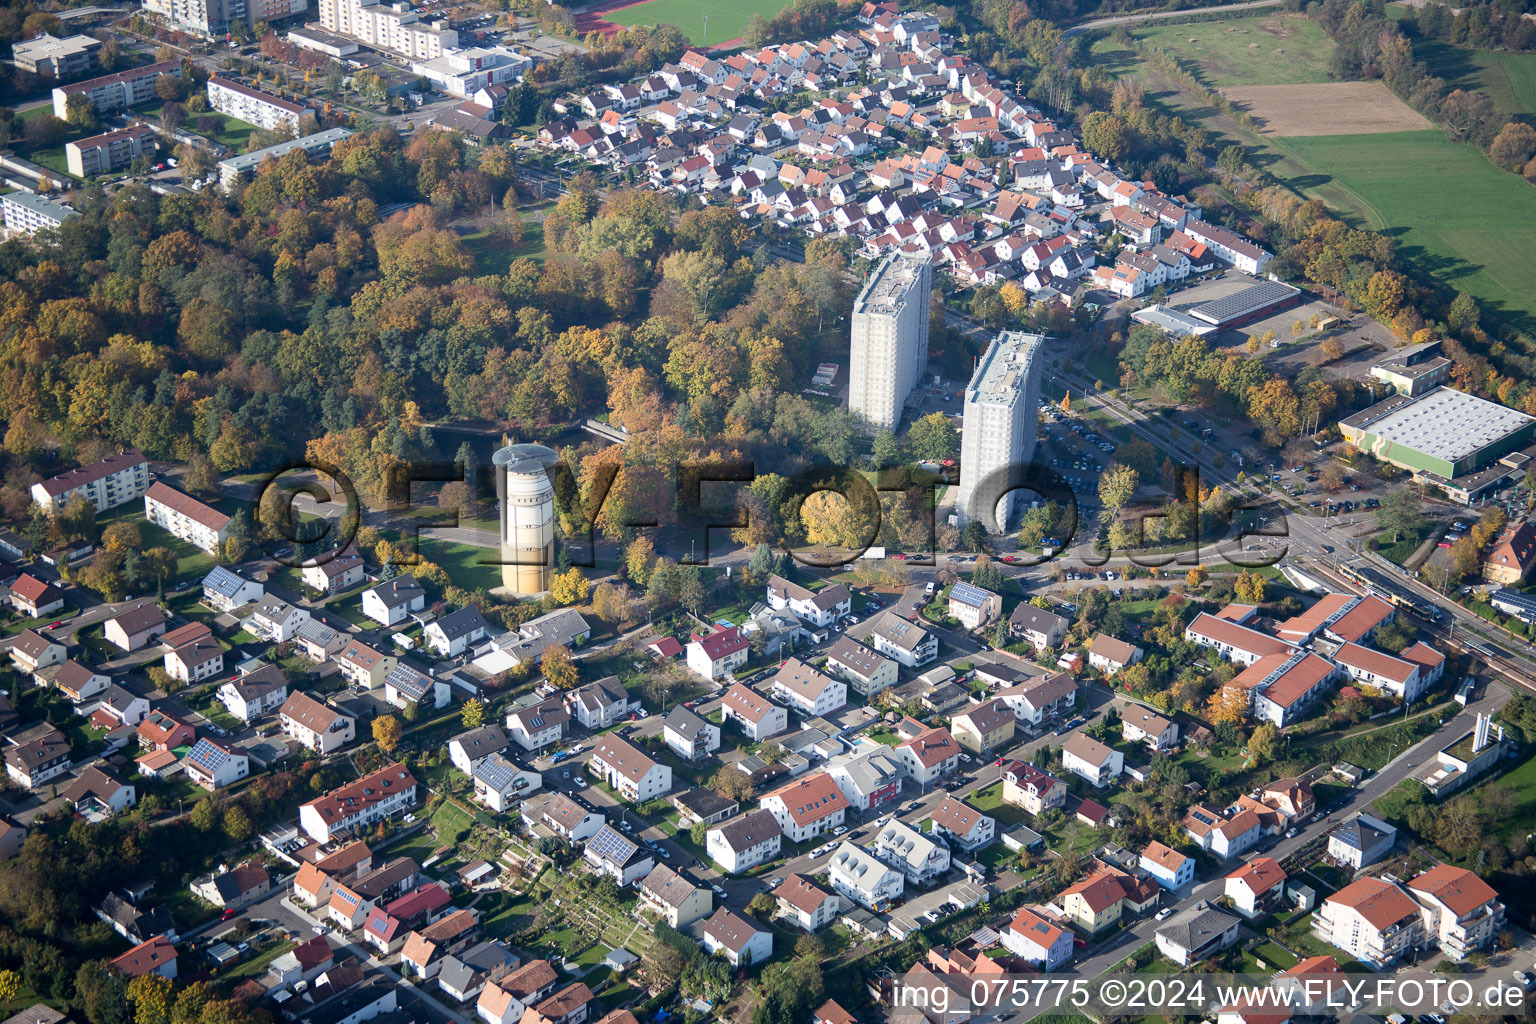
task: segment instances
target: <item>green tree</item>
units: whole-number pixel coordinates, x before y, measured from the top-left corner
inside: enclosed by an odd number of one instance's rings
[[[1124,120],[1114,114],[1102,111],[1095,111],[1087,115],[1082,124],[1082,139],[1088,150],[1100,157],[1117,163],[1129,153],[1133,139],[1132,129]]]
[[[1120,463],[1113,463],[1099,479],[1098,493],[1106,520],[1112,517],[1134,497],[1139,481],[1139,477],[1136,471],[1130,467]]]
[[[1404,534],[1413,533],[1420,529],[1425,523],[1418,497],[1408,487],[1402,487],[1388,493],[1382,500],[1376,514],[1378,524],[1384,532],[1390,533],[1395,544]]]
[[[466,729],[475,729],[484,723],[485,705],[479,699],[471,699],[466,701],[461,710],[461,721]]]
[[[882,431],[875,436],[872,445],[872,461],[875,469],[883,469],[899,464],[901,457],[900,444],[892,431]]]
[[[913,424],[908,435],[908,445],[915,456],[926,461],[940,461],[953,457],[958,452],[959,436],[948,416],[941,412],[935,412],[922,417]]]

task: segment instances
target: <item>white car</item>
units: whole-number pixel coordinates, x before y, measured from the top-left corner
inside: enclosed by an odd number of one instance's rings
[[[839,836],[846,834],[848,830],[847,826],[838,826],[833,830],[833,834]]]
[[[1173,914],[1175,908],[1169,907],[1161,910],[1155,915],[1155,920],[1160,921],[1165,920]]]

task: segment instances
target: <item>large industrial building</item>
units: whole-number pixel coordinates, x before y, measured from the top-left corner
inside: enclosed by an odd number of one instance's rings
[[[927,367],[932,270],[927,260],[891,253],[884,258],[856,298],[852,312],[849,384],[849,409],[873,431],[896,430],[906,399]]]
[[[1414,478],[1442,488],[1453,500],[1467,502],[1494,491],[1511,478],[1525,473],[1532,454],[1526,450],[1536,435],[1536,418],[1448,387],[1440,387],[1418,396],[1395,395],[1339,422],[1340,432],[1347,442],[1378,459],[1414,473]]]
[[[492,457],[499,503],[502,574],[503,586],[518,596],[530,596],[547,592],[554,559],[555,526],[554,521],[554,492],[549,472],[559,459],[553,450],[538,444],[517,444],[498,449]]]
[[[1008,492],[1022,482],[1026,468],[1035,451],[1041,368],[1041,336],[1019,332],[1004,332],[991,343],[979,363],[966,390],[963,420],[960,487],[955,507],[963,522],[980,521],[990,532],[1005,532],[1018,494]]]

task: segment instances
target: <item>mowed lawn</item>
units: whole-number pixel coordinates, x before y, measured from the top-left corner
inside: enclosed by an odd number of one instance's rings
[[[788,6],[785,0],[648,0],[643,3],[606,13],[604,17],[607,21],[624,26],[671,24],[679,26],[690,42],[696,45],[717,45],[735,40],[742,36],[747,22],[754,13],[769,19]],[[705,15],[708,19],[706,36]]]
[[[1250,85],[1307,84],[1328,81],[1327,64],[1334,46],[1320,28],[1305,15],[1265,16],[1180,25],[1150,25],[1132,30],[1134,37],[1172,54],[1187,64],[1200,64],[1206,83],[1216,88]]]
[[[1270,138],[1266,141],[1301,165],[1314,169],[1318,178],[1293,182],[1304,191],[1316,191],[1331,202],[1344,195],[1367,226],[1392,233],[1403,256],[1450,286],[1466,292],[1528,332],[1536,330],[1536,295],[1530,284],[1536,277],[1536,190],[1518,176],[1500,170],[1473,146],[1450,143],[1439,130],[1350,136]],[[1447,207],[1446,183],[1454,183],[1455,203]]]

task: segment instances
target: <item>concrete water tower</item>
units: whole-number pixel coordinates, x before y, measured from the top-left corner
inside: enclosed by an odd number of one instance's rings
[[[500,532],[503,587],[518,596],[538,595],[547,591],[554,562],[554,492],[549,472],[559,459],[553,449],[537,444],[514,444],[500,449],[493,454],[500,518]]]

